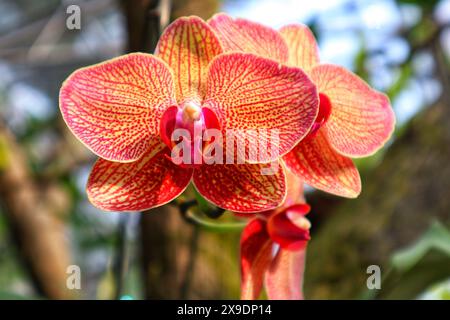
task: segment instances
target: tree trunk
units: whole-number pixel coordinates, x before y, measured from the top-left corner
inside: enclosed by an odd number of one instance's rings
[[[61,190],[56,187],[48,190],[54,190],[47,194],[32,177],[24,154],[9,131],[0,122],[0,199],[4,207],[4,211],[14,239],[20,253],[39,293],[50,299],[66,299],[72,297],[72,293],[66,288],[67,268],[70,264],[70,258],[68,242],[64,234],[65,228],[61,216],[62,211],[67,209],[67,203]],[[59,204],[51,199],[62,198],[63,202],[58,200]]]

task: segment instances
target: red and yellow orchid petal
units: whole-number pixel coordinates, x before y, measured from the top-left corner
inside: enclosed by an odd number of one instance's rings
[[[169,157],[164,154],[168,151],[162,143],[158,142],[149,148],[149,150],[143,157],[136,161],[131,163],[125,163],[111,162],[100,158],[95,164],[90,175],[87,186],[87,190],[88,198],[94,206],[106,211],[141,211],[162,205],[172,200],[182,193],[190,182],[193,170],[180,167],[173,164]]]
[[[310,209],[307,204],[298,204],[281,211],[270,216],[267,222],[267,229],[270,236],[273,241],[280,245],[281,248],[288,250],[296,250],[303,249],[306,245],[310,238],[309,231],[311,224],[304,216]]]
[[[237,140],[246,141],[245,159],[250,162],[267,162],[272,161],[291,150],[308,132],[313,124],[318,112],[318,95],[315,86],[301,69],[283,66],[272,60],[256,56],[252,54],[236,53],[219,55],[210,65],[207,83],[207,92],[204,105],[210,107],[217,115],[226,134],[232,132]],[[249,149],[258,146],[264,146],[267,152],[258,152],[258,160],[250,156]]]
[[[219,207],[236,212],[245,213],[259,212],[269,210],[279,206],[284,200],[286,193],[286,184],[284,170],[280,164],[275,174],[263,174],[265,170],[269,169],[269,164],[214,164],[210,165],[204,165],[195,169],[193,181],[200,194],[206,199]],[[272,168],[280,163],[272,163]]]
[[[285,172],[287,183],[287,195],[282,207],[288,207],[300,203],[305,203],[306,201],[304,195],[304,182],[298,175],[294,173],[289,170],[285,170]]]
[[[265,286],[268,298],[271,300],[302,300],[304,299],[302,287],[303,287],[303,279],[305,264],[306,252],[306,248],[296,251],[292,251],[280,249],[268,269],[265,276]]]
[[[292,24],[282,27],[279,31],[288,45],[289,51],[289,65],[296,66],[301,68],[306,71],[309,70],[320,62],[319,51],[316,40],[312,32],[306,25],[300,24]]]
[[[244,229],[241,237],[240,246],[241,282],[241,299],[246,300],[256,300],[260,295],[262,288],[264,279],[264,275],[272,259],[272,250],[273,244],[268,235],[266,229],[266,222],[260,219],[253,219]]]
[[[286,165],[292,172],[298,175],[308,184],[315,188],[340,196],[351,198],[357,197],[361,191],[361,182],[359,173],[353,162],[350,158],[343,156],[336,152],[330,145],[322,129],[320,129],[314,137],[309,137],[299,143],[293,150],[283,157]]]
[[[193,99],[200,102],[204,95],[207,66],[214,57],[222,52],[222,48],[220,43],[210,26],[200,18],[195,16],[183,17],[178,19],[168,26],[160,38],[156,50],[156,55],[169,64],[173,71],[175,80],[177,101],[181,104],[184,100]]]
[[[332,65],[320,65],[313,68],[310,75],[317,86],[320,93],[327,96],[331,104],[331,114],[325,125],[327,136],[333,148],[343,155],[351,157],[361,157],[371,155],[381,148],[390,137],[394,129],[395,123],[395,116],[387,96],[370,88],[364,81],[354,74],[341,67]]]
[[[288,61],[289,54],[287,45],[283,39],[277,31],[271,28],[258,23],[243,19],[238,18],[234,19],[224,13],[220,13],[213,16],[208,22],[219,38],[224,48],[225,52],[236,51],[256,54],[264,57],[273,59],[279,62],[284,63]]]
[[[159,120],[164,110],[175,101],[174,85],[171,73],[166,64],[154,56],[147,54],[136,53],[123,56],[92,66],[77,70],[64,82],[60,91],[60,107],[64,120],[75,136],[100,157],[113,161],[128,162],[136,160],[141,157],[155,139],[159,139]]]

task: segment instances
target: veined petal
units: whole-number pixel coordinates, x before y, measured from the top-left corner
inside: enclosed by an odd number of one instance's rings
[[[276,162],[271,164],[221,164],[204,165],[195,169],[193,181],[198,191],[203,197],[217,206],[232,211],[243,213],[248,213],[259,212],[269,210],[279,206],[284,200],[286,193],[286,184],[284,170],[281,165],[275,168],[273,167],[280,164]],[[263,174],[265,169],[269,169],[270,165],[276,170],[276,174]]]
[[[336,152],[330,145],[323,131],[322,127],[314,137],[307,138],[300,142],[293,150],[283,157],[286,165],[292,172],[298,175],[308,184],[317,189],[340,196],[351,198],[357,197],[361,191],[361,182],[359,173],[353,162],[350,158],[343,156]]]
[[[136,53],[123,56],[95,65],[77,70],[64,82],[60,91],[60,107],[64,120],[75,136],[79,139],[98,156],[112,161],[129,162],[140,158],[154,140],[159,138],[159,120],[164,110],[174,102],[174,87],[171,72],[165,63],[159,59],[149,54]]]
[[[341,67],[330,65],[320,65],[313,68],[311,72],[311,77],[317,86],[320,93],[324,94],[329,98],[331,105],[331,115],[324,127],[331,145],[341,154],[350,157],[361,157],[371,155],[381,148],[390,137],[394,129],[395,123],[395,116],[387,96],[370,88],[364,81],[354,74]]]
[[[280,249],[268,269],[265,275],[265,286],[268,298],[271,300],[300,300],[304,299],[302,287],[303,287],[303,277],[305,265],[306,252],[306,248],[296,251],[292,251]]]
[[[301,68],[306,71],[310,70],[313,67],[318,64],[320,60],[319,55],[319,50],[314,36],[310,29],[306,25],[300,24],[293,24],[282,27],[279,31],[288,45],[289,51],[289,65],[296,66]]]
[[[156,55],[169,64],[173,71],[175,80],[177,101],[180,103],[187,99],[193,99],[200,102],[204,95],[207,66],[214,57],[222,52],[222,48],[220,43],[210,26],[200,18],[195,16],[183,17],[178,19],[168,26],[160,38],[156,50]]]
[[[268,235],[266,229],[266,222],[260,219],[253,219],[244,229],[241,237],[240,246],[241,280],[241,299],[246,300],[256,300],[260,295],[262,288],[264,279],[264,275],[272,259],[272,250],[273,244]]]
[[[87,186],[87,191],[88,197],[93,205],[103,210],[110,211],[141,211],[162,205],[172,200],[182,193],[190,182],[192,175],[192,169],[188,169],[177,166],[164,154],[166,152],[165,147],[160,141],[149,148],[148,152],[140,159],[131,163],[125,163],[111,162],[100,158],[95,164],[90,175]]]
[[[270,58],[282,63],[287,62],[289,53],[286,43],[277,31],[271,28],[258,23],[243,19],[238,18],[234,19],[226,14],[220,13],[213,16],[208,22],[218,36],[224,48],[224,52],[236,51],[256,54],[268,58]]]
[[[219,55],[211,64],[208,72],[207,91],[204,105],[210,107],[217,115],[221,123],[224,134],[234,133],[236,140],[246,141],[245,159],[250,162],[270,162],[287,153],[307,134],[313,124],[318,112],[318,95],[315,86],[301,69],[281,65],[272,60],[256,56],[252,54],[236,53]],[[257,146],[264,146],[267,152],[258,152],[258,160],[250,156],[250,149]]]
[[[305,203],[306,201],[304,195],[304,182],[299,175],[294,173],[290,170],[285,170],[286,179],[287,183],[287,195],[285,200],[283,204],[284,207],[291,206],[300,203]]]

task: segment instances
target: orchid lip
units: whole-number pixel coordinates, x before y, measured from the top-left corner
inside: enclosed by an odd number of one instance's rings
[[[210,108],[202,107],[195,101],[187,101],[178,106],[172,106],[166,109],[161,119],[160,128],[160,136],[163,141],[171,151],[176,151],[180,149],[179,143],[188,143],[191,147],[191,159],[196,159],[198,155],[202,156],[208,149],[209,142],[203,141],[203,134],[205,130],[212,129],[216,129],[220,130],[220,123],[215,113]],[[177,164],[183,167],[192,167],[199,166],[195,162]],[[180,128],[187,134],[180,135],[176,133]],[[167,156],[173,160],[168,153]]]
[[[309,211],[309,206],[305,204],[297,204],[288,207],[277,213],[271,215],[267,221],[268,233],[272,240],[285,249],[293,250],[297,250],[304,247],[310,238],[309,230],[311,227],[311,223],[305,216]]]

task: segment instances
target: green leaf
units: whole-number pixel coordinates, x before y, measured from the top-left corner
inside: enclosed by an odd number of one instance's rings
[[[387,94],[391,100],[394,100],[402,91],[408,84],[412,75],[412,70],[411,66],[408,62],[400,68],[398,77],[397,79],[392,86],[388,89]]]
[[[414,267],[430,250],[434,249],[447,255],[450,256],[450,231],[446,229],[446,227],[437,221],[433,221],[430,227],[420,239],[416,243],[409,247],[394,254],[391,260],[392,266],[399,271],[404,272],[408,271]]]
[[[366,62],[368,58],[368,56],[365,44],[363,39],[360,40],[363,44],[358,52],[355,57],[354,61],[356,74],[366,81],[368,81],[369,77],[369,75],[366,66]]]
[[[450,300],[450,279],[445,280],[438,283],[434,284],[422,293],[419,297],[419,299],[430,300]]]

